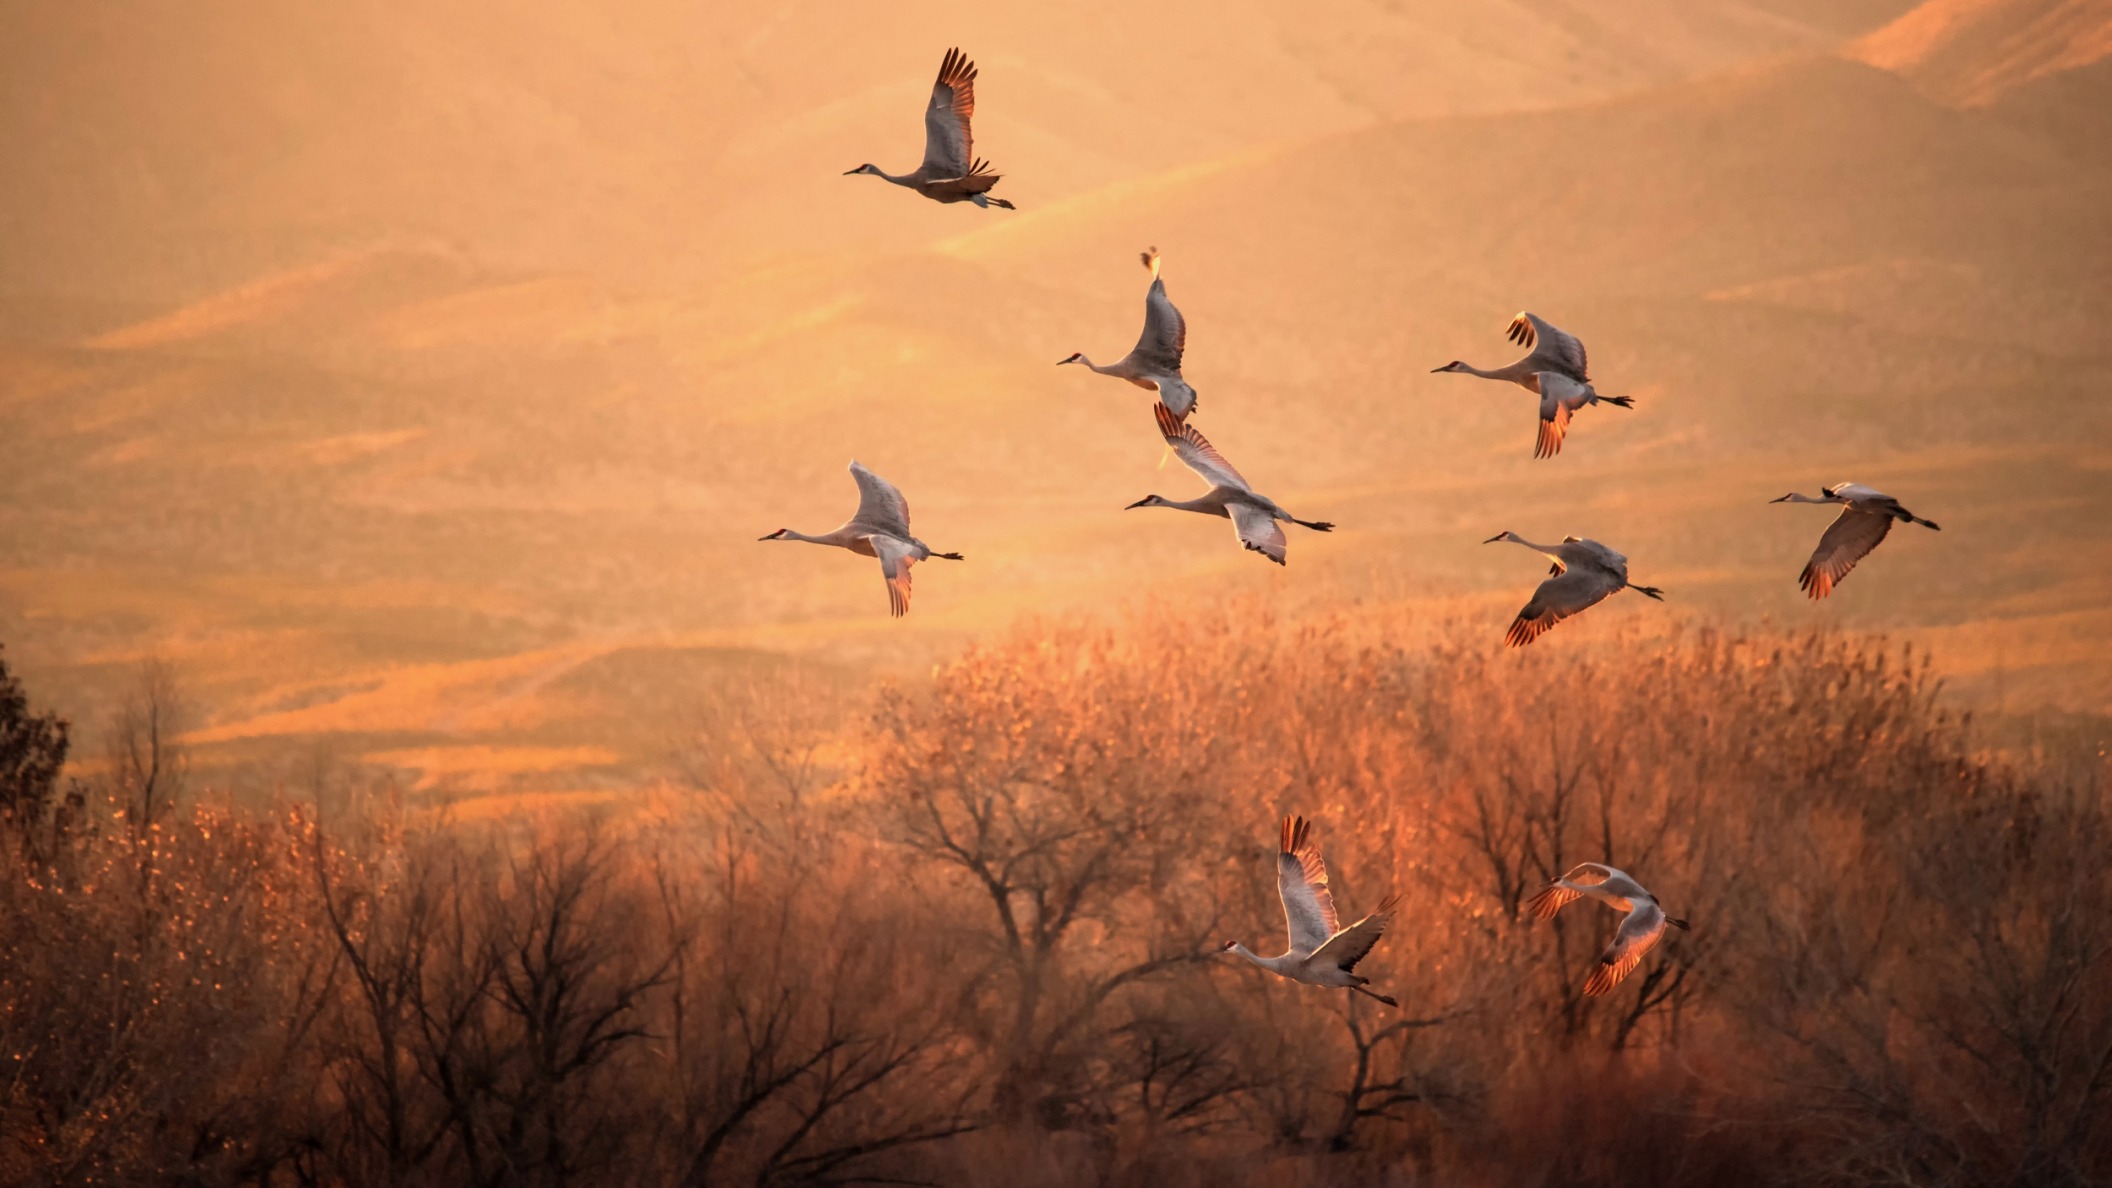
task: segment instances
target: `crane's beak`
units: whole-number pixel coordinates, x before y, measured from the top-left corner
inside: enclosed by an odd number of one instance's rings
[[[855,168],[844,173],[845,176],[859,174],[863,172],[863,167]]]
[[[1149,505],[1154,497],[1148,496],[1124,507],[1124,510],[1128,510]]]
[[[1495,543],[1503,540],[1509,535],[1508,531],[1504,531],[1486,540],[1482,543]]]
[[[1790,495],[1786,495],[1767,501],[1770,503],[1779,503],[1788,501],[1790,499]]]
[[[778,538],[779,534],[775,532],[756,539],[759,541],[769,541]]]

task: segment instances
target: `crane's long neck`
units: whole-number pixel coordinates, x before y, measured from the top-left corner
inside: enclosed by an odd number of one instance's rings
[[[872,172],[887,181],[899,186],[913,187],[918,183],[915,173],[900,175],[895,175],[884,172],[875,167]]]
[[[1468,363],[1461,362],[1458,370],[1480,377],[1500,381],[1515,382],[1517,378],[1513,365],[1493,370],[1485,370]]]
[[[1127,378],[1127,373],[1120,363],[1112,364],[1103,366],[1094,362],[1089,358],[1080,353],[1077,361],[1092,371],[1101,374]]]
[[[1577,563],[1579,558],[1566,556],[1563,545],[1542,544],[1529,541],[1512,535],[1509,540],[1542,555],[1559,566],[1565,568]]]
[[[1251,951],[1243,943],[1235,942],[1230,947],[1230,951],[1256,965],[1268,969],[1274,969],[1269,960]]]
[[[1785,497],[1784,501],[1794,503],[1823,504],[1846,503],[1846,500],[1836,496],[1824,496],[1816,497],[1808,496],[1798,493],[1791,493]]]
[[[1219,516],[1229,516],[1222,498],[1211,493],[1189,500],[1174,500],[1162,498],[1156,506]]]
[[[800,541],[824,545],[841,546],[844,542],[832,535],[815,536],[805,534],[792,529],[787,529],[776,539]]]

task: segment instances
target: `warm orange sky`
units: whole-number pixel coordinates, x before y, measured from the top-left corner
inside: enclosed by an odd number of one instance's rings
[[[14,167],[0,206],[0,644],[46,698],[89,720],[144,655],[170,659],[198,707],[203,755],[290,768],[320,752],[460,789],[624,782],[653,767],[714,683],[781,656],[857,674],[943,653],[1026,612],[1254,590],[1290,609],[1359,595],[1485,617],[1491,646],[1540,573],[1522,552],[1479,545],[1496,530],[1605,539],[1674,601],[1615,600],[1535,646],[1577,645],[1652,613],[1888,630],[1931,644],[1961,697],[2019,712],[2112,704],[2106,316],[2112,303],[2112,164],[2098,135],[2112,84],[2108,5],[2000,0],[1553,3],[783,6],[732,14],[708,5],[257,3],[175,15],[97,5],[16,5],[0,56],[0,138]],[[1161,455],[1141,391],[1054,361],[1119,356],[1136,337],[1150,243],[1191,326],[1186,372],[1204,398],[1195,422],[1264,492],[1339,531],[1294,536],[1287,570],[1239,550],[1222,522],[1123,505],[1202,487]],[[1635,395],[1636,410],[1584,409],[1560,458],[1533,462],[1531,397],[1432,366],[1509,361],[1503,325],[1524,307],[1584,337],[1601,390]],[[939,205],[844,169],[914,165],[932,70],[951,43],[980,63],[975,134],[1018,212]],[[893,623],[872,561],[754,538],[779,526],[824,532],[851,511],[853,456],[906,490],[922,537],[971,560],[920,567],[913,615]],[[1805,602],[1794,576],[1830,515],[1764,501],[1849,477],[1890,491],[1945,531],[1897,533],[1827,603]]]

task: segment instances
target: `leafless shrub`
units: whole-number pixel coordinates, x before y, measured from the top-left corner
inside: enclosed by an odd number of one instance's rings
[[[969,1087],[943,997],[946,948],[925,942],[863,889],[864,878],[886,876],[873,853],[840,841],[765,835],[751,828],[690,823],[654,860],[660,919],[675,945],[655,1031],[664,1047],[670,1113],[664,1147],[666,1182],[691,1185],[861,1182],[902,1152],[970,1130]]]
[[[109,729],[109,766],[113,773],[111,793],[117,797],[136,834],[144,834],[174,804],[183,791],[188,766],[186,756],[176,741],[183,728],[184,706],[172,668],[163,660],[149,660],[141,666],[137,683],[123,698]]]

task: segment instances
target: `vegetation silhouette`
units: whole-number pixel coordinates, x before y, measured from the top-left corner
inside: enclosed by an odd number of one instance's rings
[[[135,761],[89,771],[68,814],[46,794],[16,800],[0,881],[0,1040],[9,1056],[0,1177],[10,1183],[360,1184],[1077,1183],[1365,1183],[1383,1170],[1471,1183],[2076,1183],[2112,1172],[2112,895],[2102,760],[2069,768],[1982,756],[1915,656],[1878,639],[1681,627],[1596,648],[1499,654],[1463,625],[1417,631],[1366,613],[1285,622],[1235,603],[1142,609],[1121,622],[1037,621],[875,698],[863,723],[811,687],[727,693],[701,728],[684,779],[631,812],[459,820],[378,789],[257,803],[140,778],[182,768],[167,732],[135,735]],[[1401,887],[1404,918],[1366,963],[1404,1002],[1398,1012],[1250,973],[1215,952],[1223,938],[1274,926],[1274,820],[1294,808],[1325,827],[1334,884],[1353,903]],[[1528,923],[1523,900],[1582,858],[1635,870],[1692,919],[1603,1000],[1580,993],[1612,922],[1601,912]],[[26,697],[6,700],[5,738],[39,721]],[[151,722],[165,674],[120,719]]]

